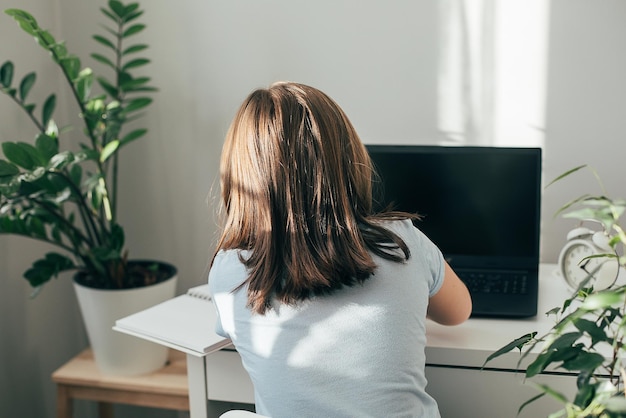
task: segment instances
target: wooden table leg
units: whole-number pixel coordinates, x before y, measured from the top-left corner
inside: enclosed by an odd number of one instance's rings
[[[69,395],[69,391],[67,387],[61,384],[57,384],[57,418],[72,418],[73,414],[73,402]]]

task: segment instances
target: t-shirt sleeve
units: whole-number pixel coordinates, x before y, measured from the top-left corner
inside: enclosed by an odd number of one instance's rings
[[[214,306],[216,313],[217,316],[215,324],[215,333],[221,336],[226,338],[230,338],[224,330],[222,324],[221,316],[220,313],[220,309],[219,309],[217,304],[214,303]]]
[[[442,288],[445,272],[445,264],[443,255],[438,247],[420,230],[414,226],[409,219],[403,222],[410,231],[408,236],[411,236],[414,245],[411,249],[411,257],[419,257],[427,267],[430,273],[429,290],[429,297],[433,296]]]
[[[215,304],[215,309],[217,313],[217,319],[215,325],[215,333],[221,336],[226,338],[230,338],[224,330],[222,324],[219,310]]]
[[[431,242],[432,245],[436,251],[436,272],[433,276],[433,280],[430,287],[429,297],[434,296],[442,287],[445,274],[445,265],[444,261],[443,256],[439,249]]]
[[[219,302],[221,298],[221,294],[226,291],[223,287],[223,278],[224,274],[222,266],[222,260],[224,256],[224,252],[220,252],[216,256],[212,267],[209,273],[208,280],[209,288],[214,304],[215,309],[217,314],[217,318],[215,326],[215,332],[219,335],[226,338],[231,338],[224,329],[222,322],[222,316],[220,312],[221,311]]]

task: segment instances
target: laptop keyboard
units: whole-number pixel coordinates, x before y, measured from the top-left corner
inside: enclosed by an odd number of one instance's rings
[[[524,294],[528,293],[528,277],[525,273],[511,272],[491,272],[489,273],[479,272],[457,271],[457,274],[466,285],[471,294],[487,293],[498,294]]]

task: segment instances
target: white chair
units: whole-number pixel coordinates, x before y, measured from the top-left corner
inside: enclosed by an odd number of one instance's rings
[[[222,418],[270,418],[263,415],[260,415],[249,411],[241,410],[232,410],[226,412],[219,416]]]

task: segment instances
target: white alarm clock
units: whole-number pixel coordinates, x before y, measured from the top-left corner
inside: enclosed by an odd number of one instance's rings
[[[560,253],[558,262],[561,274],[570,288],[576,290],[583,281],[591,275],[594,276],[588,284],[596,290],[602,290],[611,287],[616,281],[619,271],[619,266],[617,258],[611,257],[603,257],[585,258],[591,256],[605,254],[615,254],[615,250],[609,245],[609,239],[606,233],[593,231],[584,227],[579,227],[574,229],[567,234],[567,241]]]

